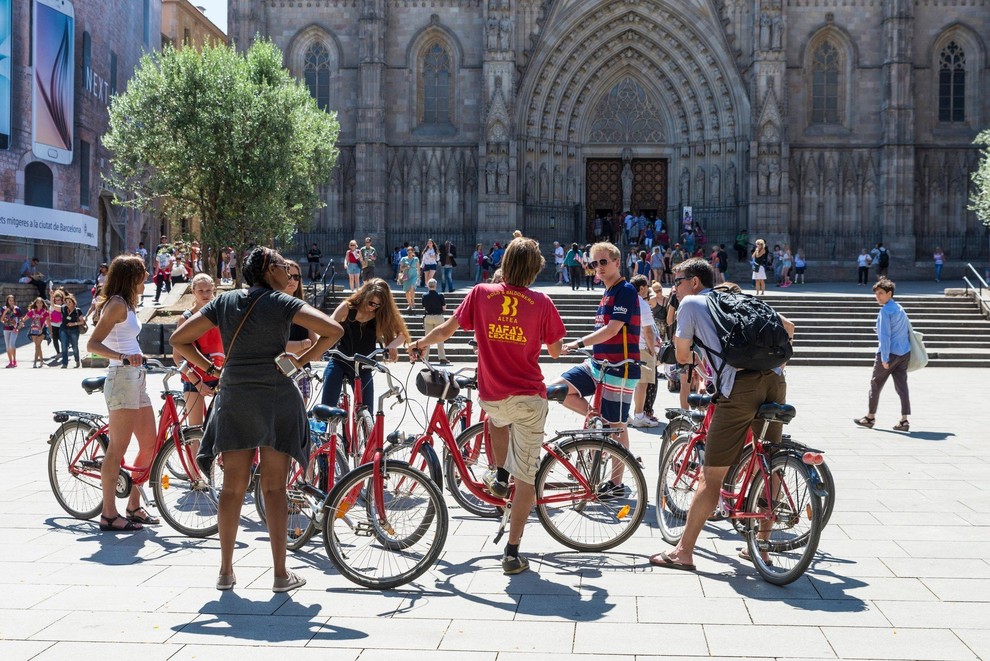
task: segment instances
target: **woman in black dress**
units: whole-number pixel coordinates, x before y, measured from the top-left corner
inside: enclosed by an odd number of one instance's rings
[[[194,345],[195,340],[212,327],[219,327],[224,342],[226,358],[217,395],[206,428],[198,459],[202,464],[210,461],[217,455],[223,453],[224,485],[220,497],[218,518],[222,560],[216,586],[220,590],[231,589],[236,583],[232,565],[241,507],[250,478],[255,451],[260,448],[261,485],[266,504],[268,531],[273,554],[274,592],[285,592],[304,585],[306,580],[288,571],[285,566],[287,505],[285,481],[291,458],[304,466],[309,462],[306,451],[309,434],[305,408],[300,393],[292,381],[278,370],[273,359],[284,351],[292,322],[313,331],[319,336],[311,346],[294,360],[298,366],[321,357],[344,333],[340,325],[313,307],[284,293],[289,279],[289,268],[283,256],[268,248],[254,248],[243,264],[243,277],[251,289],[232,291],[215,298],[184,323],[170,338],[173,346],[184,358],[213,376],[218,370]]]

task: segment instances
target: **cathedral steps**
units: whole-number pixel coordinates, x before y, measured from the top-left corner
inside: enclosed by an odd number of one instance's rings
[[[796,324],[795,354],[790,364],[816,366],[872,366],[877,344],[874,328],[878,306],[871,293],[835,294],[800,291],[800,287],[784,292],[769,290],[764,300]],[[906,310],[915,329],[923,334],[932,367],[990,367],[990,323],[981,316],[969,298],[938,295],[899,295],[895,298]],[[568,340],[589,334],[594,328],[594,315],[603,289],[572,291],[568,286],[538,286],[539,290],[551,295],[565,323]],[[448,358],[456,363],[474,361],[474,352],[468,344],[469,334],[459,331],[445,345]],[[404,314],[414,339],[423,336],[422,307]],[[463,288],[446,296],[448,312],[453,312],[469,290]],[[579,357],[561,356],[562,362],[579,362]],[[405,305],[400,293],[396,303]],[[417,307],[422,290],[417,290]]]

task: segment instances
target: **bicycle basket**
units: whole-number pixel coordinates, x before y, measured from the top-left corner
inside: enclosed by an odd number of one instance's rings
[[[416,381],[416,386],[420,393],[428,397],[449,400],[453,399],[458,396],[460,390],[450,373],[442,370],[431,370],[427,368],[422,370],[417,374]]]

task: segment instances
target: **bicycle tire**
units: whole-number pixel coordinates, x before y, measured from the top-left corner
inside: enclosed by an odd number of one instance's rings
[[[222,470],[214,466],[220,485],[216,483],[212,475],[206,479],[202,477],[191,453],[186,458],[187,465],[194,468],[195,476],[174,477],[168,467],[176,464],[172,454],[187,452],[189,445],[196,440],[202,440],[202,430],[183,430],[182,439],[177,443],[171,440],[166,443],[155,457],[150,474],[150,478],[156,506],[165,521],[178,532],[189,537],[202,538],[216,534],[218,529],[218,506],[219,494],[222,487]]]
[[[372,438],[374,423],[373,417],[370,412],[365,406],[357,411],[356,429],[357,427],[357,445],[351,454],[352,460],[351,468],[356,468],[363,460],[363,455],[368,442]]]
[[[822,530],[827,525],[834,510],[835,502],[835,485],[834,478],[826,463],[811,465],[803,464],[802,455],[799,451],[785,449],[777,452],[774,456],[792,456],[804,465],[810,476],[817,484],[822,510]],[[735,493],[742,487],[738,483],[742,467],[746,466],[752,453],[752,445],[745,447],[738,462],[731,468],[723,482],[723,489]],[[740,519],[732,519],[733,526],[740,534],[744,533],[744,522]]]
[[[749,519],[746,537],[749,556],[757,571],[763,579],[775,585],[786,585],[798,579],[807,570],[816,553],[821,531],[822,513],[820,498],[815,495],[814,486],[803,463],[792,455],[784,455],[772,459],[770,466],[772,507],[776,515],[768,527],[763,519]],[[763,473],[753,479],[747,500],[747,512],[757,512],[766,509]]]
[[[94,441],[95,445],[87,450],[87,456],[79,458],[87,463],[87,472],[95,472],[96,476],[76,475],[70,471],[70,463],[84,447],[88,440],[100,427],[91,422],[78,419],[64,422],[52,436],[48,461],[48,473],[50,485],[57,502],[67,513],[76,518],[85,520],[92,519],[102,511],[102,489],[99,473],[109,440],[106,434],[100,434]]]
[[[479,422],[467,428],[456,437],[455,442],[467,467],[472,481],[482,485],[482,476],[486,471],[495,469],[495,459],[487,453],[484,437],[485,422]],[[477,516],[488,518],[496,518],[501,516],[504,508],[489,504],[479,499],[463,486],[464,478],[459,472],[453,456],[448,451],[444,458],[444,474],[448,490],[460,507]]]
[[[449,521],[440,490],[427,475],[401,462],[383,462],[381,475],[383,480],[383,504],[387,518],[384,522],[378,520],[374,491],[374,465],[370,463],[361,466],[344,476],[332,489],[326,501],[323,519],[323,540],[328,556],[341,575],[361,586],[374,589],[391,589],[418,578],[436,562],[445,544]],[[387,526],[393,531],[385,535]],[[401,529],[402,537],[395,535]]]
[[[661,435],[661,443],[660,447],[659,460],[662,460],[663,456],[670,444],[676,437],[682,433],[692,433],[699,427],[687,416],[682,415],[676,417],[668,422]]]
[[[449,403],[446,412],[447,420],[455,434],[459,433],[456,426],[463,410],[467,407],[467,400],[462,399],[458,399]],[[469,420],[464,419],[460,421],[460,432],[462,432],[467,428]]]
[[[656,493],[655,510],[656,521],[662,537],[668,544],[676,545],[682,536],[688,512],[703,471],[703,453],[699,443],[690,445],[691,435],[681,434],[672,442],[661,460]]]
[[[417,456],[413,457],[411,451],[414,443],[403,441],[396,443],[386,443],[383,452],[384,458],[390,461],[401,461],[410,465],[426,474],[437,484],[442,484],[442,477],[438,463],[434,463],[431,458],[432,451],[426,449],[426,444],[420,444],[417,450]]]
[[[596,435],[590,432],[564,441],[557,446],[557,453],[577,469],[595,492],[592,498],[548,503],[547,498],[572,494],[579,488],[572,472],[552,454],[546,454],[536,474],[537,516],[543,526],[552,537],[567,547],[582,551],[601,551],[617,546],[634,534],[646,512],[648,497],[645,477],[635,457],[621,445],[604,434]],[[603,498],[599,496],[601,486],[610,481],[616,462],[623,466],[626,493],[619,497]]]
[[[288,482],[286,486],[288,511],[286,541],[286,549],[293,551],[301,550],[318,531],[321,524],[318,507],[323,503],[313,503],[312,498],[301,489],[302,482],[293,478],[299,465],[293,459],[290,463]],[[332,481],[328,473],[329,463],[327,455],[320,454],[311,462],[313,466],[310,483],[324,493],[342,476],[350,470],[349,463],[339,450],[335,456],[335,474]],[[254,494],[256,509],[262,522],[267,526],[267,518],[263,491],[260,478],[255,485]]]

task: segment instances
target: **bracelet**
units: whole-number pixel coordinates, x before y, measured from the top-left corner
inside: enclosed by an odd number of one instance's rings
[[[585,344],[583,338],[580,338],[577,343],[577,347],[582,349],[585,348]]]
[[[205,370],[205,374],[208,376],[212,376],[216,375],[219,370],[216,364],[212,364]]]

